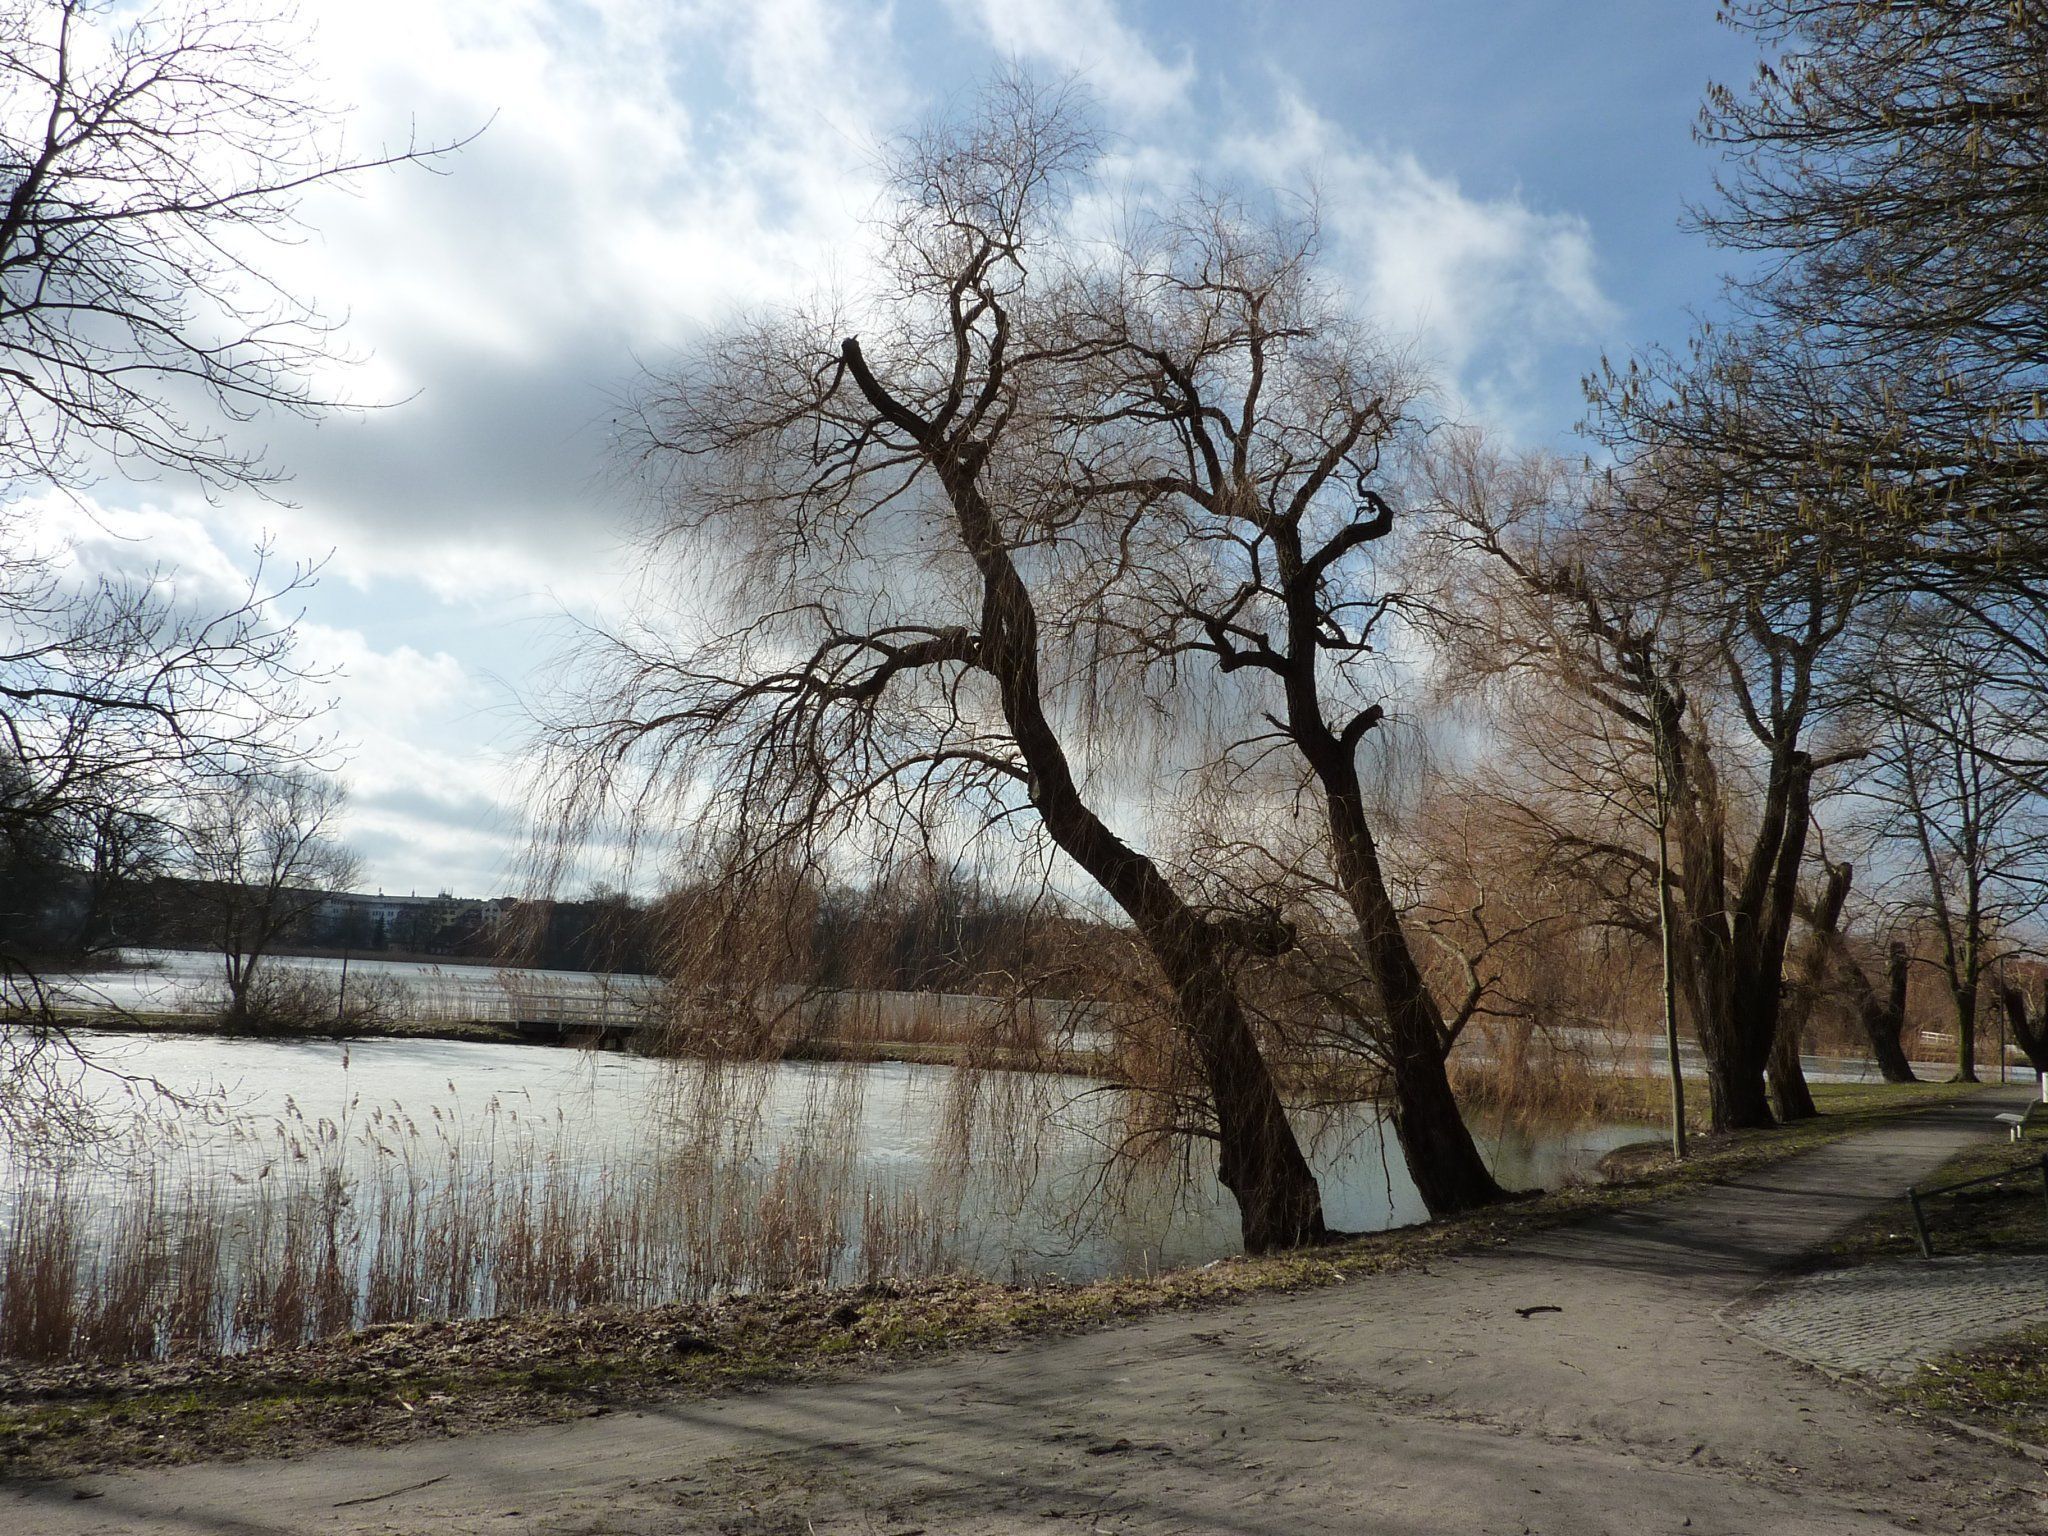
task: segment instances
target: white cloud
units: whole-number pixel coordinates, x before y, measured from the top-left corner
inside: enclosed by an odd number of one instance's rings
[[[1599,287],[1592,229],[1576,214],[1538,211],[1516,197],[1473,198],[1451,178],[1431,172],[1410,152],[1374,152],[1292,94],[1284,94],[1274,121],[1227,139],[1221,154],[1245,176],[1276,185],[1315,186],[1331,255],[1363,308],[1394,335],[1419,337],[1430,359],[1449,375],[1447,382],[1503,407],[1499,383],[1520,373],[1550,343],[1601,339],[1619,320],[1618,310]]]
[[[501,689],[449,651],[378,641],[362,628],[308,616],[296,624],[297,655],[316,675],[305,690],[309,701],[333,704],[308,727],[306,742],[335,741],[345,754],[337,772],[354,797],[347,832],[375,851],[371,881],[397,888],[504,889],[519,850],[521,830],[512,755],[505,747],[511,705]],[[181,606],[202,613],[222,611],[246,600],[257,558],[231,519],[203,504],[106,508],[83,498],[54,496],[17,502],[8,508],[12,528],[48,560],[59,579],[78,588],[100,581],[155,580]],[[330,595],[317,587],[292,594],[287,603],[324,603]],[[293,567],[291,550],[273,556],[273,573]]]
[[[980,27],[999,52],[1076,75],[1113,107],[1148,116],[1182,105],[1198,75],[1191,52],[1183,46],[1172,63],[1161,57],[1118,14],[1114,0],[948,0],[953,7]]]
[[[306,631],[307,652],[345,667],[335,728],[359,747],[349,772],[375,879],[394,889],[495,884],[512,849],[505,693],[546,649],[545,619],[561,610],[600,614],[627,589],[621,490],[607,468],[615,400],[640,373],[736,311],[788,301],[840,279],[857,291],[869,267],[879,145],[993,64],[946,32],[947,6],[997,53],[1085,78],[1123,133],[1105,211],[1124,186],[1173,189],[1202,176],[1259,185],[1318,183],[1332,258],[1361,305],[1456,375],[1466,399],[1510,411],[1528,360],[1612,325],[1584,222],[1510,197],[1477,198],[1412,154],[1381,151],[1302,100],[1285,81],[1255,98],[1220,88],[1246,60],[1196,56],[1179,38],[1145,37],[1112,0],[317,0],[318,67],[335,99],[356,104],[349,137],[359,150],[488,130],[434,174],[394,171],[309,200],[307,243],[264,255],[264,265],[347,320],[345,344],[372,362],[339,382],[354,395],[401,403],[359,415],[265,425],[299,508],[241,497],[218,509],[147,488],[102,486],[111,510],[68,526],[80,571],[175,563],[195,591],[232,592],[260,529],[288,532],[283,558],[333,555]],[[915,51],[944,38],[948,66],[938,89]]]
[[[251,593],[261,538],[252,536],[245,547],[231,550],[218,541],[205,516],[204,503],[196,497],[173,499],[169,507],[148,501],[136,506],[111,506],[87,495],[47,494],[8,503],[5,514],[25,542],[22,551],[48,560],[53,574],[72,588],[86,588],[98,582],[152,582],[182,608],[223,611],[242,603]],[[288,575],[291,561],[271,565],[272,576]]]

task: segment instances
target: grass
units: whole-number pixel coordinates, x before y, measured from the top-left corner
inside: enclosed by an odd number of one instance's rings
[[[146,1128],[123,1176],[92,1157],[23,1170],[0,1226],[0,1357],[22,1362],[171,1361],[314,1343],[376,1324],[602,1307],[641,1308],[738,1289],[783,1290],[799,1284],[933,1273],[944,1266],[946,1219],[911,1192],[861,1178],[843,1124],[821,1123],[817,1142],[799,1138],[759,1155],[708,1125],[599,1152],[578,1142],[563,1120],[530,1120],[494,1096],[467,1122],[458,1102],[416,1118],[397,1104],[364,1110],[345,1090],[339,1118],[311,1117],[291,1099],[271,1125],[233,1123],[227,1163],[218,1139],[187,1140],[178,1126]]]
[[[1909,1407],[1941,1415],[2035,1447],[2048,1447],[2048,1326],[2038,1326],[1925,1364],[1915,1380],[1895,1390],[1895,1395]]]
[[[1777,1130],[1707,1139],[1683,1165],[1660,1153],[1640,1160],[1622,1184],[1576,1187],[1447,1220],[1355,1238],[1332,1246],[1089,1284],[1008,1285],[946,1276],[837,1290],[809,1287],[631,1310],[599,1306],[568,1313],[395,1324],[308,1344],[227,1357],[120,1364],[0,1365],[0,1467],[15,1475],[52,1475],[120,1465],[251,1454],[288,1455],[332,1443],[388,1443],[423,1435],[583,1415],[634,1401],[805,1379],[967,1347],[991,1346],[1107,1325],[1164,1311],[1222,1305],[1251,1296],[1313,1289],[1512,1242],[1533,1231],[1639,1205],[1728,1178],[1973,1090],[1949,1085],[1818,1087],[1824,1117]]]

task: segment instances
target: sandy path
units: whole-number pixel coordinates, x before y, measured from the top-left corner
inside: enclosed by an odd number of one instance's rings
[[[2039,1467],[1993,1448],[1931,1432],[1723,1327],[1718,1315],[1773,1268],[1964,1145],[1990,1134],[1983,1101],[1837,1144],[1729,1187],[1410,1273],[822,1385],[376,1451],[328,1453],[294,1462],[214,1465],[0,1490],[0,1529],[10,1533],[611,1532],[855,1533],[1060,1531],[1641,1533],[2048,1532],[2048,1481]]]

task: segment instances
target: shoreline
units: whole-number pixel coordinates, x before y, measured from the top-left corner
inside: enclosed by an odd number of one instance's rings
[[[1710,1139],[1683,1165],[1648,1155],[1630,1159],[1620,1182],[1567,1188],[1450,1218],[1343,1239],[1323,1247],[1085,1284],[1013,1285],[963,1278],[733,1296],[711,1303],[388,1325],[290,1349],[119,1366],[0,1361],[0,1471],[9,1476],[52,1476],[111,1467],[253,1455],[292,1455],[335,1444],[376,1444],[606,1413],[616,1408],[895,1366],[966,1348],[1002,1348],[1179,1310],[1219,1307],[1257,1296],[1311,1290],[1490,1248],[1554,1227],[1696,1191],[1862,1131],[1982,1093],[1976,1085],[1931,1084],[1914,1087],[1820,1087],[1824,1116],[1787,1127]]]
[[[56,1023],[69,1034],[121,1033],[260,1042],[320,1041],[324,1042],[433,1040],[457,1043],[516,1045],[548,1050],[590,1050],[654,1061],[669,1059],[622,1046],[605,1046],[591,1039],[551,1038],[529,1034],[514,1024],[492,1021],[442,1020],[401,1021],[340,1029],[303,1028],[270,1031],[228,1030],[206,1016],[156,1013],[114,1014],[60,1014]],[[790,1042],[776,1059],[784,1062],[951,1067],[977,1066],[984,1069],[1098,1077],[1098,1053],[1067,1051],[1042,1054],[1012,1054],[996,1048],[952,1042],[862,1041],[815,1038]]]

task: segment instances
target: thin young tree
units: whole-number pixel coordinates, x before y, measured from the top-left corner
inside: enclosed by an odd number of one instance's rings
[[[185,863],[200,920],[221,957],[227,1000],[223,1021],[235,1029],[309,1022],[275,1018],[266,1004],[266,964],[281,942],[300,933],[324,898],[353,884],[360,872],[359,860],[338,838],[347,795],[337,779],[300,769],[246,772],[200,800],[184,827]]]

